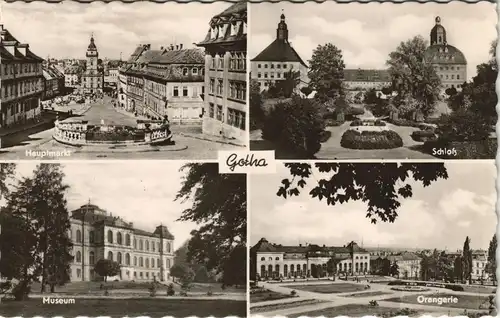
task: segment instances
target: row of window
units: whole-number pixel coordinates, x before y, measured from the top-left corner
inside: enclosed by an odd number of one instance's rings
[[[439,69],[440,71],[449,70],[458,70],[456,71],[460,70],[460,67],[458,66],[435,66],[436,71],[437,70]]]
[[[145,272],[143,277],[143,272],[139,272],[139,277],[142,278],[144,277],[149,278],[149,272]],[[79,267],[76,271],[77,278],[81,278],[82,274],[82,272],[80,268]],[[151,277],[160,277],[160,272],[155,273],[152,273]],[[95,276],[94,275],[94,270],[90,270],[91,277]],[[130,272],[128,271],[127,270],[126,274],[129,278],[130,276]],[[134,272],[134,278],[137,278],[137,272]]]
[[[236,81],[229,81],[229,91],[230,89],[229,96],[230,98],[235,99],[242,101],[246,101],[246,82]]]
[[[247,66],[246,63],[246,52],[233,52],[229,54],[229,70],[234,71],[246,71]],[[211,69],[224,70],[224,54],[217,55],[213,56],[212,55],[210,67]]]
[[[242,130],[245,130],[246,120],[246,116],[245,112],[230,108],[228,108],[227,124],[234,127],[238,128]]]
[[[450,74],[452,75],[445,74],[447,75],[440,74],[440,78],[442,79],[446,79],[447,80],[451,78],[452,80],[455,79],[460,80],[460,75],[458,74],[454,75],[456,74]]]
[[[223,79],[218,79],[210,78],[209,83],[209,93],[215,94],[219,96],[222,96],[224,91],[223,88]]]
[[[148,268],[151,266],[151,268],[155,268],[155,258],[148,258],[138,257],[134,256],[134,260],[133,265],[136,266]],[[121,252],[118,252],[116,256],[116,262],[121,265],[131,265],[131,257],[129,253],[126,253],[124,260]],[[89,265],[94,265],[96,261],[95,254],[92,250],[89,254]],[[77,251],[75,259],[75,263],[82,263],[82,255],[80,251]],[[107,259],[110,260],[115,261],[113,252],[109,251]],[[169,269],[172,265],[170,259],[166,259],[166,268]],[[160,258],[156,258],[156,267],[159,268],[161,263]]]
[[[9,75],[20,74],[33,73],[37,73],[41,72],[41,68],[42,68],[40,63],[14,63],[12,64],[5,64],[1,66],[2,74],[0,75]]]
[[[190,90],[188,86],[184,86],[178,87],[180,86],[175,86],[173,87],[172,96],[175,97],[186,97],[190,96],[194,98],[198,97],[200,93],[198,91],[198,86],[193,86],[189,87],[191,88]],[[204,87],[204,86],[201,86],[201,92],[203,95]],[[189,94],[189,91],[191,91],[191,94]]]
[[[39,107],[38,100],[39,99],[29,99],[29,100],[17,103],[10,105],[2,105],[2,113],[6,114],[8,116],[13,116],[17,114],[23,113]]]
[[[243,21],[233,21],[230,23],[220,23],[222,24],[212,26],[211,30],[210,31],[210,38],[213,39],[223,38],[226,35],[228,27],[230,27],[230,36],[234,36],[238,35],[239,30],[242,28],[242,33],[246,35],[246,30],[247,26],[245,22]]]
[[[1,90],[1,94],[2,98],[16,97],[25,95],[26,94],[30,94],[42,90],[42,84],[41,79],[29,79],[22,81],[18,81],[14,83],[7,83],[2,85]]]
[[[266,64],[258,64],[257,67],[260,68],[268,68],[275,69],[273,68],[280,69],[287,69],[288,67],[288,65],[283,63],[277,63],[275,64],[273,63],[268,64],[270,65]]]
[[[361,259],[368,259],[368,256],[356,256],[355,258],[356,260]],[[274,260],[279,261],[280,259],[280,257],[275,257]],[[266,260],[265,257],[261,257],[261,261],[265,261]],[[269,261],[273,261],[273,257],[269,257],[268,260]]]
[[[144,250],[144,245],[146,251],[152,250],[154,253],[156,250],[160,251],[160,242],[155,242],[141,239],[139,239],[139,250]],[[131,238],[130,234],[125,234],[125,237],[122,236],[122,233],[118,232],[116,235],[116,244],[120,245],[131,246]],[[107,235],[107,242],[113,244],[114,240],[113,232],[110,230],[108,230]],[[94,231],[89,231],[89,243],[93,244],[96,240]],[[76,232],[76,242],[81,244],[82,238],[81,231],[78,229]],[[166,242],[166,253],[170,253],[172,249],[170,242]],[[137,249],[137,241],[134,237],[133,244],[133,248]]]

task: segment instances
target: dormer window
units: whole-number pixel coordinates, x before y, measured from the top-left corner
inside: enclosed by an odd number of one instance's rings
[[[243,22],[243,34],[245,34],[246,36],[247,32],[247,23],[245,22]]]
[[[198,75],[198,69],[197,68],[193,68],[192,70],[192,74],[194,75]]]
[[[228,25],[226,24],[221,24],[219,27],[218,39],[219,38],[223,38],[225,35],[227,28]]]
[[[217,38],[217,34],[218,28],[214,26],[214,27],[211,28],[211,34],[210,38],[213,39]]]
[[[238,32],[239,27],[241,23],[240,21],[234,21],[231,25],[231,36],[236,36]]]
[[[188,74],[188,68],[183,68],[182,72],[183,74],[183,76],[187,76]]]

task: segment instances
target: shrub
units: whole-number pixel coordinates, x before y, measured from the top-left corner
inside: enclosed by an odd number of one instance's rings
[[[489,138],[485,140],[477,141],[447,141],[442,138],[438,138],[437,140],[426,141],[423,146],[424,151],[437,157],[443,159],[495,159],[497,151],[497,138]]]
[[[175,295],[175,292],[173,284],[172,283],[168,285],[167,288],[167,296],[171,296]]]
[[[395,132],[391,130],[381,131],[366,131],[360,132],[353,130],[348,130],[342,135],[341,142],[341,146],[345,148],[354,149],[391,149],[401,147],[403,146],[403,141],[401,137]]]
[[[18,284],[13,287],[11,292],[15,299],[18,300],[24,300],[28,299],[28,296],[31,291],[31,287],[28,281],[20,281]]]
[[[212,296],[213,294],[212,289],[210,286],[209,289],[207,292],[207,296]]]
[[[385,122],[380,120],[376,120],[374,123],[374,126],[378,126],[382,127],[387,125],[386,124]]]
[[[419,123],[417,123],[413,121],[405,119],[391,119],[388,121],[397,126],[405,126],[414,127],[418,127]]]
[[[336,126],[340,126],[345,123],[345,121],[341,121],[333,119],[325,119],[325,126],[329,127]]]
[[[332,132],[330,131],[323,131],[320,135],[320,142],[323,143],[327,141],[327,140],[331,138],[332,134]]]
[[[365,111],[363,108],[355,107],[349,107],[345,112],[346,115],[356,116],[358,115],[362,115],[366,112]]]
[[[363,122],[360,120],[355,120],[351,122],[350,126],[352,127],[363,126]]]
[[[157,286],[155,282],[154,281],[148,289],[150,294],[150,297],[155,297],[157,293]]]
[[[291,291],[291,296],[296,296],[297,294],[298,293],[294,290]]]
[[[437,138],[436,134],[431,130],[420,130],[418,131],[414,131],[411,135],[412,139],[419,142],[424,142],[430,140],[436,140]]]

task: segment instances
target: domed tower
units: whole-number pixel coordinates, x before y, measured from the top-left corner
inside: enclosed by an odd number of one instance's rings
[[[435,25],[432,29],[430,35],[430,44],[433,45],[439,44],[440,45],[447,44],[446,36],[446,32],[445,28],[441,25],[441,19],[438,15],[435,19]]]
[[[90,43],[88,46],[86,54],[87,60],[87,70],[92,71],[97,71],[98,57],[98,53],[97,48],[95,44],[93,36],[91,36]]]
[[[280,21],[278,25],[277,32],[277,39],[286,42],[288,42],[288,30],[287,25],[285,21],[285,15],[282,13],[280,17]]]

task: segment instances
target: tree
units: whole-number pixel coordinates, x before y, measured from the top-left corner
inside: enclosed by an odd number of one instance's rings
[[[174,264],[170,269],[170,275],[175,278],[177,278],[180,280],[184,277],[189,267],[184,264]]]
[[[120,272],[120,266],[117,262],[107,259],[100,259],[94,266],[94,272],[103,277],[105,282],[107,281],[107,277],[117,276]]]
[[[462,257],[463,278],[464,280],[468,280],[470,285],[472,282],[472,251],[470,248],[470,240],[468,236],[467,236],[464,243]]]
[[[410,96],[417,102],[415,106],[419,110],[426,116],[430,114],[434,109],[435,104],[439,99],[439,94],[441,83],[432,65],[426,61],[424,54],[428,46],[426,41],[421,36],[417,36],[407,41],[400,43],[396,50],[390,53],[387,63],[389,67],[389,72],[395,86],[394,88],[400,97],[406,96]]]
[[[398,209],[401,205],[400,200],[413,196],[412,187],[407,181],[411,179],[422,183],[424,187],[431,185],[435,180],[448,178],[447,170],[443,163],[374,163],[315,163],[314,166],[318,172],[329,177],[319,178],[313,175],[314,171],[310,163],[285,163],[285,167],[289,169],[292,179],[284,178],[278,190],[277,195],[286,198],[292,196],[298,196],[307,183],[308,178],[316,181],[316,185],[310,190],[309,195],[320,200],[326,199],[327,205],[332,205],[345,203],[351,200],[356,201],[360,200],[367,203],[368,207],[366,216],[375,224],[378,220],[385,222],[394,222],[398,215]]]
[[[453,269],[454,267],[454,275],[456,279],[456,281],[461,282],[463,282],[463,269],[462,265],[463,263],[462,256],[458,255],[455,259]]]
[[[492,280],[495,286],[496,284],[496,272],[497,268],[496,264],[497,238],[495,233],[489,244],[488,250],[487,265],[487,269],[489,274],[492,279]]]
[[[395,276],[399,277],[399,267],[396,261],[394,261],[391,266],[390,271],[390,275],[394,277]]]
[[[320,267],[315,264],[311,264],[311,276],[314,278],[318,278],[319,276],[318,271],[318,267]]]
[[[300,72],[291,70],[284,73],[284,80],[278,80],[273,83],[269,89],[269,93],[273,95],[272,97],[277,98],[279,97],[284,98],[290,98],[294,92],[296,88],[300,83]]]
[[[263,108],[263,103],[262,96],[260,90],[260,86],[259,82],[255,80],[251,80],[250,85],[250,115],[251,113],[250,120],[250,129],[252,130],[259,129],[265,117],[265,114]]]
[[[8,187],[7,182],[10,178],[14,176],[16,165],[13,163],[0,163],[0,199],[6,195],[9,191]]]
[[[375,89],[371,89],[367,91],[366,92],[364,96],[364,103],[367,104],[375,104],[377,103],[379,98]]]
[[[451,88],[447,88],[445,91],[445,93],[449,96],[453,96],[457,94],[457,89],[454,87],[449,87]]]
[[[247,256],[247,251],[245,245],[239,245],[233,249],[228,259],[225,261],[223,270],[224,274],[222,280],[224,286],[245,285],[246,283],[246,262],[242,262],[242,260],[246,260]]]
[[[202,266],[197,269],[195,276],[194,281],[200,283],[207,283],[209,279],[208,274],[206,267]]]
[[[235,250],[246,246],[247,225],[246,180],[246,174],[219,174],[218,165],[211,163],[194,163],[185,165],[180,170],[187,171],[181,187],[175,199],[184,201],[191,199],[192,203],[191,207],[183,211],[179,220],[194,222],[202,225],[196,230],[192,231],[192,236],[188,245],[188,261],[193,261],[204,265],[208,271],[214,270],[225,275],[234,275],[235,273],[224,273],[224,266]],[[246,275],[246,257],[239,259],[241,275]]]
[[[298,96],[294,96],[291,101],[281,102],[277,103],[268,116],[264,124],[262,131],[262,135],[263,139],[271,141],[278,147],[288,153],[294,154],[299,158],[313,158],[315,153],[319,152],[321,145],[321,137],[325,127],[325,122],[320,112],[318,112],[318,106],[314,100],[302,98]]]
[[[180,277],[181,283],[181,288],[186,292],[190,290],[191,288],[192,283],[194,279],[195,275],[194,271],[191,268],[187,267],[182,277]]]
[[[313,91],[314,90],[309,87],[309,86],[305,86],[301,88],[301,92],[306,96],[304,97],[308,97]]]
[[[324,101],[329,98],[334,98],[338,95],[342,88],[343,77],[344,77],[343,71],[345,67],[341,50],[331,43],[328,43],[324,45],[318,45],[316,49],[314,49],[312,57],[309,63],[309,69],[308,76],[310,80],[310,86],[317,91],[317,97]]]
[[[439,124],[440,138],[445,141],[457,141],[461,142],[466,141],[478,141],[485,140],[489,136],[491,129],[491,125],[487,119],[479,113],[461,108],[454,111],[450,114],[443,114],[440,119],[441,119]]]
[[[329,275],[335,277],[335,276],[337,272],[337,267],[338,261],[333,257],[332,257],[328,260],[326,270]]]

